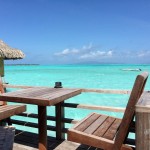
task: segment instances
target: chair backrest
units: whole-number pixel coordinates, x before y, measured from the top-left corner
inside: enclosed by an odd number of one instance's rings
[[[0,93],[5,93],[5,91],[3,85],[2,78],[0,76]],[[8,104],[6,103],[8,102],[0,101],[0,102],[0,106]]]
[[[125,139],[128,134],[129,130],[128,132],[131,123],[134,117],[135,111],[135,106],[143,91],[148,77],[148,73],[146,72],[141,73],[143,74],[138,75],[136,79],[130,95],[129,99],[124,115],[120,126],[117,134],[115,139],[114,150],[120,150],[121,147]]]

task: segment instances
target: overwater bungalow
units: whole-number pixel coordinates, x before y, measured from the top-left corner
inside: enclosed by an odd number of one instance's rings
[[[22,90],[18,90],[14,92],[4,93],[0,95],[0,101],[18,102],[19,103],[36,105],[37,107],[38,113],[31,112],[27,112],[19,113],[16,111],[12,114],[7,111],[7,117],[15,114],[20,117],[25,119],[9,119],[8,125],[9,123],[16,127],[15,136],[13,146],[13,150],[54,150],[96,150],[100,149],[115,150],[131,150],[135,149],[140,150],[149,150],[150,146],[150,130],[149,132],[150,124],[150,91],[143,91],[148,75],[147,71],[139,75],[138,75],[134,84],[132,91],[122,90],[114,90],[94,89],[68,88],[60,88],[61,83],[56,83],[55,87],[37,87],[29,86],[13,85],[1,84],[1,88],[22,88]],[[74,96],[84,93],[85,92],[115,94],[130,94],[128,103],[126,108],[110,107],[89,105],[73,103],[68,103],[66,100]],[[107,111],[118,112],[124,112],[123,119],[116,118],[100,114],[94,113],[91,114],[82,120],[74,120],[74,118],[65,118],[65,108],[76,109],[86,109]],[[51,116],[51,114],[47,114],[47,106],[55,106],[55,116]],[[55,138],[47,135],[47,131],[53,131],[57,134]],[[68,130],[65,126],[66,122],[67,123],[75,124],[74,127]],[[131,139],[128,137],[129,133],[135,133],[135,138]],[[38,121],[32,122],[30,120],[26,122],[26,118],[33,118]],[[49,121],[54,121],[55,123],[54,127],[48,124]],[[24,125],[32,129],[27,131],[23,130]],[[33,128],[37,128],[38,132],[33,134],[32,130]],[[0,118],[3,116],[4,119],[3,108],[0,112]],[[7,141],[8,136],[2,144],[3,145],[5,141]]]

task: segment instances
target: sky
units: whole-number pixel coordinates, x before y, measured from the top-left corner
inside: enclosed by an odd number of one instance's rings
[[[20,49],[24,52],[26,56],[24,59],[15,61],[6,61],[6,63],[37,64],[83,64],[96,63],[94,64],[103,63],[117,63],[150,64],[150,0],[0,0],[0,39],[7,43],[11,47]]]

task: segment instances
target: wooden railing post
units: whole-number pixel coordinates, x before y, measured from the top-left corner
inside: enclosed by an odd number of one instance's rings
[[[145,92],[141,97],[138,102],[135,109],[136,111],[136,150],[150,150],[150,92]]]
[[[64,107],[61,105],[65,102],[61,102],[55,105],[55,109],[56,123],[56,139],[59,140],[65,139],[65,133],[62,132],[63,128],[65,127],[65,123],[63,122],[64,116]],[[54,88],[62,88],[62,83],[60,82],[55,82],[55,84]]]
[[[63,122],[64,114],[64,107],[61,105],[65,102],[61,102],[61,103],[56,104],[58,105],[54,105],[56,106],[55,110],[56,116],[56,139],[59,140],[65,139],[65,133],[62,132],[62,130],[65,126],[65,123]]]

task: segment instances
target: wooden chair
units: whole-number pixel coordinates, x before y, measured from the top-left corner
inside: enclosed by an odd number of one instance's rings
[[[6,119],[9,125],[11,125],[10,118],[12,116],[23,112],[26,111],[26,105],[7,105],[7,103],[2,101],[0,101],[0,123],[1,121],[1,120]],[[5,92],[4,89],[2,82],[2,79],[0,82],[0,93],[4,93]]]
[[[145,72],[140,75],[138,75],[136,79],[131,93],[129,99],[123,118],[121,119],[104,115],[93,113],[89,115],[78,123],[72,128],[68,130],[68,140],[71,141],[99,148],[106,150],[121,150],[130,149],[130,147],[125,147],[124,142],[127,137],[129,132],[128,130],[133,120],[135,112],[135,105],[140,97],[144,89],[145,84],[148,77],[148,74],[149,73]]]
[[[0,102],[0,124],[3,125],[3,120],[5,124],[6,123],[8,123],[8,125],[11,125],[11,122],[10,117],[12,116],[23,112],[26,111],[26,105],[7,105],[7,102],[1,101]],[[15,132],[15,128],[11,126],[0,126],[0,149],[4,150],[13,149],[13,145]],[[0,93],[4,93],[5,91],[2,83],[2,79],[0,82]]]

